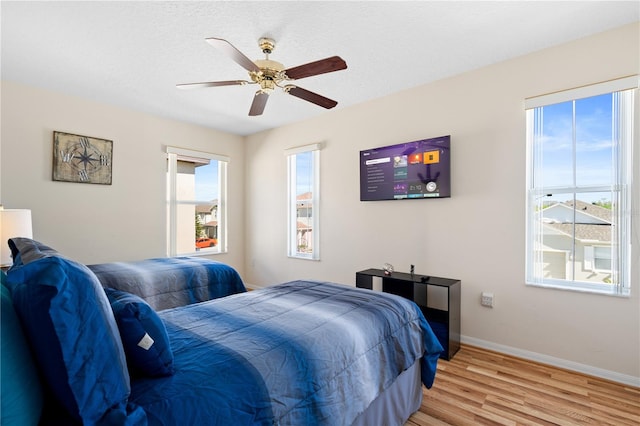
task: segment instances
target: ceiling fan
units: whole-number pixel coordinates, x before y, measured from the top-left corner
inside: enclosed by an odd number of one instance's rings
[[[270,38],[264,37],[259,39],[259,45],[266,58],[252,61],[226,40],[219,38],[206,38],[208,43],[220,50],[249,72],[250,80],[235,80],[197,83],[178,84],[176,88],[185,89],[234,85],[257,84],[261,87],[257,90],[249,111],[249,116],[257,116],[262,114],[269,96],[276,88],[280,88],[286,93],[328,109],[335,107],[338,102],[287,82],[294,80],[341,70],[348,68],[346,62],[338,56],[334,56],[295,67],[285,69],[284,65],[276,61],[270,60],[269,56],[275,48],[275,41]]]

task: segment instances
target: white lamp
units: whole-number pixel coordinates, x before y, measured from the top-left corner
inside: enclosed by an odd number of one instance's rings
[[[25,209],[3,209],[0,205],[0,267],[8,267],[12,265],[11,252],[8,245],[8,239],[16,237],[21,237],[32,238],[32,229],[31,210]]]

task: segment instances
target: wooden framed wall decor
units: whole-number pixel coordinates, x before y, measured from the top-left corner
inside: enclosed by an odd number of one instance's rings
[[[53,136],[53,181],[59,181],[111,185],[112,181],[112,167],[113,141],[109,140],[54,131]]]

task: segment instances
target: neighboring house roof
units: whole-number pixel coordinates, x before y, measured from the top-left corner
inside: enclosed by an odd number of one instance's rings
[[[611,225],[575,224],[575,238],[582,242],[600,242],[610,244],[611,242]],[[572,236],[573,232],[573,224],[569,223],[548,223],[544,225],[559,231],[568,236]]]
[[[542,213],[545,223],[573,223],[575,216],[575,223],[590,224],[604,224],[611,225],[612,211],[608,209],[581,201],[575,203],[576,207],[574,212],[574,205],[573,201],[566,201],[568,202],[556,203],[544,209]]]
[[[612,219],[612,210],[593,204],[578,200],[577,199],[575,204],[576,210],[590,215],[606,221],[606,222],[611,223]],[[573,207],[573,201],[568,201],[563,203],[570,207]]]
[[[312,204],[309,202],[305,203],[304,201],[310,201],[312,198],[312,192],[305,192],[305,193],[297,195],[296,197],[297,205],[296,207],[298,210],[303,209],[308,209],[312,207]]]
[[[212,209],[212,206],[208,204],[202,204],[196,206],[196,213],[210,213]]]
[[[214,208],[218,205],[218,200],[216,199],[211,201],[211,203],[205,204],[200,204],[196,205],[196,213],[202,214],[211,213]]]
[[[545,226],[567,236],[572,237],[575,229],[575,238],[582,242],[599,242],[611,244],[611,230],[612,210],[582,201],[578,200],[575,203],[575,226],[573,222],[574,212],[574,201],[569,201],[555,204],[543,210],[543,221]]]
[[[208,227],[214,227],[218,225],[218,221],[213,220],[215,221],[210,221],[205,223],[203,226]]]

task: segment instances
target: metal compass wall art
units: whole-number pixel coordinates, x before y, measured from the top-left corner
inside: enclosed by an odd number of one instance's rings
[[[111,185],[112,181],[112,167],[113,141],[102,139],[54,131],[53,136],[54,141],[53,156],[53,181],[59,181]]]

